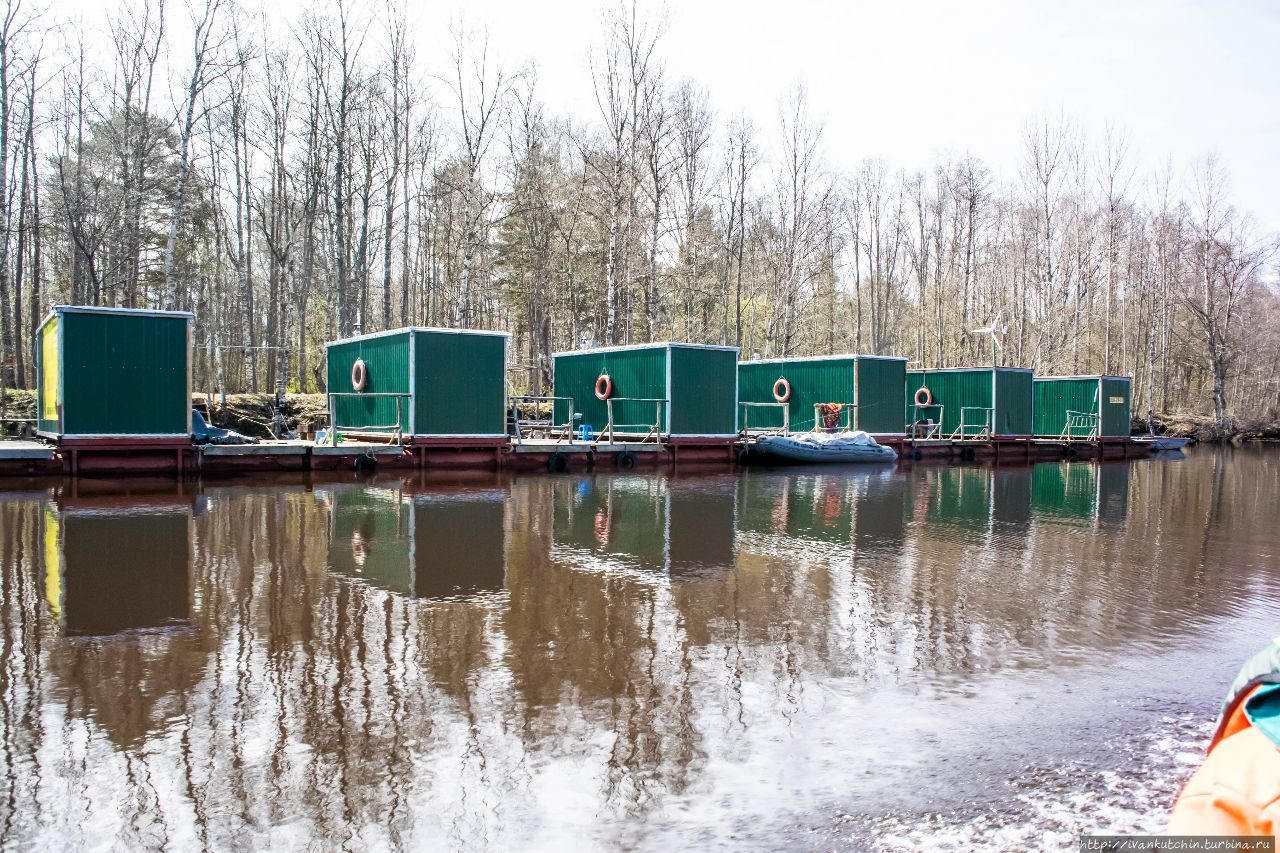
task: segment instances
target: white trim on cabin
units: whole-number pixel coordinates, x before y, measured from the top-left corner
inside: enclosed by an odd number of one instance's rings
[[[1048,380],[1100,380],[1104,379],[1132,381],[1132,376],[1124,375],[1039,375],[1035,376],[1035,381]]]
[[[666,397],[665,412],[665,425],[667,433],[670,434],[672,427],[672,388],[673,360],[672,347],[668,345],[665,349],[666,357],[666,368],[664,397]]]
[[[139,309],[112,307],[60,305],[54,305],[50,312],[50,316],[56,313],[111,314],[138,316],[183,317],[194,323],[195,315],[191,312],[154,309]]]
[[[416,335],[410,330],[409,337],[408,365],[409,369],[408,388],[409,392],[408,397],[408,420],[409,434],[412,435],[416,425],[416,404],[417,400],[416,375]]]
[[[924,373],[988,371],[1011,371],[1033,373],[1033,368],[1001,366],[997,367],[985,366],[971,366],[967,367],[937,368],[909,368],[907,373]]]
[[[563,351],[553,352],[552,357],[599,353],[653,349],[662,348],[669,349],[677,347],[682,348],[741,352],[741,348],[732,346],[675,342],[667,341],[625,345],[618,345]]]
[[[908,362],[907,357],[855,354],[844,354],[813,356],[800,356],[773,358],[740,360],[738,365],[789,363],[794,363],[816,361],[829,361],[867,359]]]
[[[418,332],[493,336],[501,336],[507,339],[511,336],[510,332],[503,331],[468,329],[457,329],[415,326],[400,327],[400,328],[352,336],[325,342],[323,346],[327,349],[333,346],[395,335]]]

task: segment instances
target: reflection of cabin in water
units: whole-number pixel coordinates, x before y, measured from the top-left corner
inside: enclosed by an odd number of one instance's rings
[[[46,511],[43,524],[46,601],[69,636],[105,636],[131,631],[190,625],[192,606],[192,509],[188,499],[169,505],[78,507],[59,512],[51,506]]]
[[[882,469],[856,469],[833,474],[781,474],[777,472],[744,471],[739,479],[740,530],[746,534],[764,537],[783,537],[800,542],[808,541],[839,544],[852,543],[858,550],[899,548],[904,540],[906,517],[906,480],[895,471]]]
[[[352,487],[326,491],[331,507],[329,569],[405,596],[424,598],[440,598],[501,591],[505,581],[504,521],[506,489],[421,493],[410,496],[394,488]]]
[[[990,531],[993,517],[994,492],[991,471],[985,467],[960,467],[956,468],[929,468],[913,482],[916,493],[913,508],[917,518],[928,528],[939,532],[948,538],[978,535],[984,536]]]
[[[1032,504],[1034,517],[1041,520],[1067,522],[1095,520],[1123,521],[1127,513],[1130,472],[1130,465],[1126,462],[1064,462],[1036,464],[1032,472]]]
[[[734,539],[736,505],[734,482],[730,477],[688,478],[660,478],[637,476],[603,476],[559,479],[555,483],[553,550],[564,556],[590,559],[621,568],[663,572],[674,576],[733,568],[735,562]]]

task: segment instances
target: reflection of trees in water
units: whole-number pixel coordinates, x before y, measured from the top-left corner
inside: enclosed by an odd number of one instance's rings
[[[513,681],[524,702],[524,727],[540,748],[556,753],[577,752],[583,746],[572,737],[562,740],[561,731],[582,729],[607,732],[601,807],[619,814],[638,814],[655,806],[665,795],[683,793],[702,759],[696,740],[689,645],[678,614],[672,607],[669,578],[660,568],[693,564],[677,533],[673,553],[668,511],[670,496],[661,481],[620,478],[624,488],[610,489],[609,477],[582,481],[557,478],[521,480],[513,493],[512,553],[521,555],[509,563],[508,580],[512,603],[503,620]],[[616,537],[599,544],[596,519],[603,512],[605,527]],[[694,548],[700,560],[708,557],[706,548]]]
[[[1241,478],[1208,453],[1181,463],[1071,469],[1037,482],[1034,468],[927,468],[881,476],[751,473],[740,481],[699,478],[646,482],[643,502],[597,487],[585,494],[574,477],[518,479],[496,498],[503,511],[474,513],[466,536],[501,542],[505,553],[504,593],[429,599],[326,568],[337,554],[352,560],[351,542],[333,523],[335,491],[223,486],[206,491],[214,509],[191,522],[190,626],[89,639],[67,638],[48,613],[43,582],[45,495],[0,502],[0,601],[4,840],[83,840],[84,827],[104,825],[119,846],[290,846],[315,837],[355,846],[504,844],[543,815],[582,811],[584,827],[606,818],[646,815],[695,791],[709,764],[748,759],[762,734],[779,733],[840,678],[840,691],[951,678],[1004,666],[1069,661],[1100,649],[1183,635],[1241,602],[1240,560],[1263,552],[1277,468],[1270,456],[1249,462],[1253,476]],[[412,527],[374,525],[365,540],[366,568]],[[1036,491],[1052,481],[1090,498],[1086,509]],[[697,518],[717,527],[736,517],[734,540],[698,535]],[[404,505],[435,499],[438,485],[404,488]],[[609,828],[610,842],[631,843],[627,828]],[[609,542],[597,536],[602,511]]]

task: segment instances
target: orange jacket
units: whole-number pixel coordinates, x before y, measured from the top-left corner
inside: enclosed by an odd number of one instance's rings
[[[1185,786],[1174,807],[1167,832],[1176,835],[1276,835],[1280,822],[1280,638],[1249,661],[1231,689],[1206,759]]]

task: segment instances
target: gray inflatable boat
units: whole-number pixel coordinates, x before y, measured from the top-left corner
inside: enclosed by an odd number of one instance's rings
[[[780,435],[767,435],[758,437],[755,441],[755,451],[769,456],[796,462],[813,463],[845,463],[894,462],[898,457],[897,453],[891,448],[880,445],[867,433],[860,431],[834,433],[808,432],[784,436]]]

